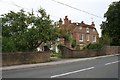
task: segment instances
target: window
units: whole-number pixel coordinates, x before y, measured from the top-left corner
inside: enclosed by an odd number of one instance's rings
[[[89,41],[89,35],[86,35],[86,40]]]
[[[83,42],[83,34],[80,34],[79,41],[82,42]]]
[[[79,29],[82,30],[82,29],[81,25]]]
[[[93,42],[96,42],[96,36],[93,36]]]
[[[95,31],[95,29],[92,30]]]
[[[86,32],[89,33],[89,28],[86,28]]]

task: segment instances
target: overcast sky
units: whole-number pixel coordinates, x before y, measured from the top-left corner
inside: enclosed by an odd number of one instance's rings
[[[41,7],[46,10],[47,14],[50,14],[50,16],[52,20],[57,21],[60,19],[58,18],[62,18],[63,21],[63,18],[67,15],[69,19],[73,22],[79,22],[83,21],[87,24],[91,24],[91,23],[93,20],[95,24],[99,34],[100,34],[101,37],[101,34],[100,25],[105,19],[103,18],[104,14],[107,10],[110,4],[115,1],[120,1],[118,0],[55,0],[71,6],[77,8],[81,10],[86,11],[93,14],[98,16],[102,18],[100,18],[96,17],[89,14],[85,13],[81,11],[76,10],[69,7],[55,2],[51,0],[0,0],[0,15],[6,13],[7,13],[11,10],[14,11],[18,11],[22,8],[20,7],[24,8],[25,11],[29,11],[29,12],[33,9],[35,11],[36,11]]]

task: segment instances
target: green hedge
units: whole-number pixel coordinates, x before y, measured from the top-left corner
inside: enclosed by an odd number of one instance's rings
[[[85,49],[101,49],[103,46],[102,45],[98,43],[92,44],[91,43],[89,44],[88,45],[83,48]]]

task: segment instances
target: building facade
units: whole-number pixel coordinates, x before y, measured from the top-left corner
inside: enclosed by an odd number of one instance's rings
[[[70,32],[71,37],[74,37],[76,40],[76,45],[80,45],[81,47],[82,48],[91,43],[94,44],[92,43],[97,43],[99,38],[99,35],[95,27],[95,25],[93,21],[90,25],[86,24],[82,21],[81,23],[77,22],[73,22],[72,24],[71,20],[69,20],[67,16],[65,16],[64,21],[64,22],[63,24],[61,19],[59,20],[60,26],[59,24],[60,28],[61,28],[66,30]],[[63,41],[63,38],[62,39]]]

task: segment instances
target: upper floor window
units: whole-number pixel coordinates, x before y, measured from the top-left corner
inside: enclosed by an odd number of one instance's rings
[[[92,30],[95,31],[95,29]]]
[[[79,39],[79,41],[83,42],[83,34],[80,34]]]
[[[86,35],[86,40],[89,41],[89,35]]]
[[[93,36],[93,42],[96,42],[96,36]]]
[[[86,32],[89,33],[89,28],[86,28]]]
[[[79,29],[82,30],[82,29],[81,25]]]

